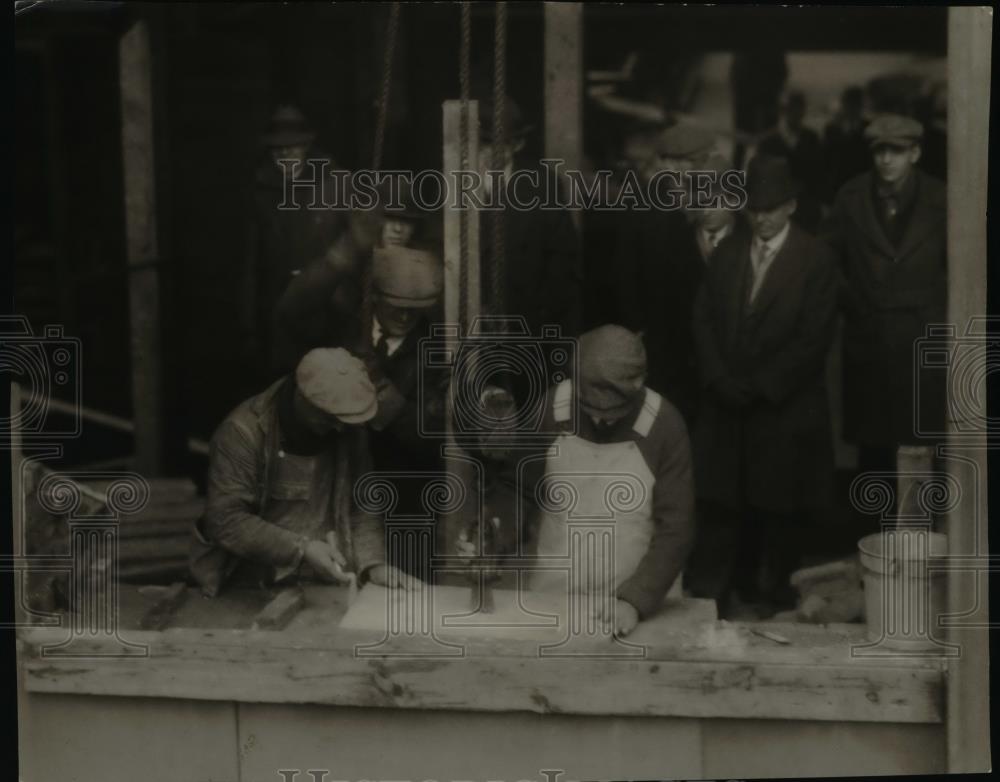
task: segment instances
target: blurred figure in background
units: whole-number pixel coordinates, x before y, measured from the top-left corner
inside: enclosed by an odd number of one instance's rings
[[[799,91],[790,92],[781,107],[781,115],[776,128],[759,143],[757,150],[758,154],[787,158],[792,175],[799,184],[798,207],[793,219],[802,227],[811,233],[815,233],[820,223],[823,164],[820,140],[818,134],[804,124],[807,108],[805,94]]]
[[[324,208],[323,200],[334,201],[334,179],[328,173],[339,169],[332,158],[314,145],[316,135],[299,109],[285,104],[275,111],[268,129],[260,138],[267,152],[254,174],[253,199],[248,237],[247,257],[241,325],[243,330],[247,357],[252,364],[267,368],[266,354],[272,340],[271,323],[275,304],[293,277],[315,259],[320,258],[348,227],[347,211]],[[292,185],[303,185],[294,195],[295,206],[283,204],[287,196],[292,201]],[[313,200],[307,185],[317,180],[317,204]],[[268,382],[274,377],[262,376],[258,381]],[[322,176],[325,161],[327,176]]]
[[[648,358],[648,385],[675,405],[690,425],[697,409],[699,394],[691,328],[691,307],[703,274],[705,262],[698,245],[689,214],[681,209],[666,210],[653,207],[648,210],[635,210],[624,214],[615,259],[619,277],[618,298],[622,325],[633,331],[642,332]],[[661,134],[653,156],[649,158],[640,178],[645,183],[661,171],[674,172],[678,177],[659,179],[660,190],[686,188],[684,175],[693,170],[708,170],[715,140],[707,130],[678,123]]]
[[[864,116],[864,90],[859,86],[850,86],[842,92],[837,113],[825,127],[823,141],[823,160],[825,171],[823,193],[823,201],[828,204],[832,203],[839,189],[849,180],[867,171],[870,166],[871,158],[868,142],[864,135],[867,122]]]
[[[771,47],[734,52],[730,70],[730,81],[733,103],[733,119],[737,140],[734,148],[733,163],[738,168],[743,166],[746,149],[746,138],[755,137],[773,127],[778,119],[780,97],[784,89],[788,74],[785,52]]]
[[[894,471],[899,445],[928,445],[928,440],[916,433],[916,421],[929,431],[943,431],[946,391],[941,373],[923,371],[915,384],[915,342],[926,335],[927,325],[947,322],[946,195],[943,183],[918,169],[924,128],[911,117],[889,114],[875,118],[865,130],[873,158],[872,169],[846,183],[839,193],[822,235],[838,252],[846,280],[843,340],[844,438],[858,446],[860,471]]]

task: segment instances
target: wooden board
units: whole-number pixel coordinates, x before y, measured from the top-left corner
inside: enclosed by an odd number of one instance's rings
[[[340,622],[340,629],[377,640],[387,637],[421,637],[477,641],[490,644],[499,639],[534,641],[544,644],[557,644],[565,639],[577,639],[610,646],[613,640],[597,623],[588,619],[585,605],[577,604],[574,610],[566,593],[523,590],[493,590],[494,611],[482,612],[480,604],[473,605],[473,592],[469,587],[429,586],[420,591],[389,590],[369,583],[360,592],[357,599]],[[621,652],[626,653],[630,650],[641,654],[640,645],[685,629],[689,630],[716,621],[715,601],[694,599],[665,602],[663,610],[646,622],[642,622],[629,637],[629,644],[619,644]]]

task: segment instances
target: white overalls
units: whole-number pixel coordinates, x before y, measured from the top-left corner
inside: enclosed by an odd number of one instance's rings
[[[648,549],[654,526],[652,516],[652,489],[655,479],[635,441],[595,443],[568,432],[558,435],[548,451],[545,477],[538,500],[542,508],[537,553],[541,557],[569,557],[569,589],[573,592],[593,592],[616,588],[633,574]],[[643,438],[648,435],[662,402],[660,395],[647,388],[642,408],[632,428]],[[568,422],[571,418],[573,398],[572,381],[567,380],[557,386],[554,396],[553,411],[556,422]],[[566,589],[567,582],[565,572],[538,571],[532,582],[535,589]]]

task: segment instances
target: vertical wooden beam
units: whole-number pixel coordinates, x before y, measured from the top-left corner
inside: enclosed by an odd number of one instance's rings
[[[460,318],[460,273],[461,263],[466,263],[466,311],[470,320],[480,312],[480,223],[478,210],[467,209],[468,224],[467,231],[467,258],[461,259],[460,209],[453,208],[455,197],[449,197],[444,210],[444,248],[445,252],[444,305],[446,323],[458,325]],[[459,181],[451,173],[461,171],[460,124],[461,100],[447,100],[443,106],[443,155],[444,175],[449,187],[454,190],[459,187]],[[468,127],[469,141],[467,158],[469,169],[476,170],[479,153],[479,113],[477,101],[469,101],[468,114]]]
[[[985,316],[987,267],[986,222],[989,107],[990,102],[992,9],[981,7],[951,7],[948,19],[948,255],[949,319],[961,338],[971,318]],[[953,572],[949,573],[949,609],[954,615],[978,605],[981,609],[964,621],[982,621],[984,626],[952,628],[948,639],[960,646],[961,656],[949,664],[947,707],[948,769],[952,773],[983,772],[990,768],[989,689],[989,631],[985,625],[988,615],[988,582],[987,573]],[[962,457],[975,463],[979,475],[970,475],[969,466],[946,460],[963,490],[960,503],[948,518],[949,553],[957,555],[987,555],[986,460],[985,439],[981,444],[959,449]],[[973,415],[986,424],[986,393],[978,397],[980,409],[968,410],[976,396],[967,393],[958,414]],[[949,405],[949,431],[957,433],[952,411],[959,406]],[[969,482],[979,477],[979,485]],[[950,381],[949,391],[957,385]]]
[[[456,194],[461,186],[457,172],[462,171],[461,138],[461,100],[448,100],[443,103],[443,173],[449,189],[448,199],[444,209],[444,318],[448,327],[467,327],[480,312],[480,228],[479,211],[467,208],[466,254],[463,258],[461,243],[461,210],[455,207],[462,205]],[[463,524],[467,521],[464,517],[468,510],[467,506],[445,517],[438,536],[439,550],[446,554],[451,554],[451,546]],[[476,170],[479,151],[479,118],[478,101],[468,101],[468,168]],[[447,457],[445,461],[447,471],[456,476],[471,493],[472,472],[469,462]],[[453,450],[455,446],[451,405],[455,397],[454,387],[449,395],[449,405],[446,420],[446,446]],[[465,303],[466,324],[461,322],[462,305],[461,272],[464,263],[466,280]],[[457,351],[460,333],[457,329],[447,340],[449,351]]]
[[[565,169],[579,170],[583,159],[582,100],[583,56],[583,4],[578,2],[545,2],[544,10],[545,157],[565,161]],[[572,217],[579,231],[581,214],[573,210]]]
[[[135,420],[135,468],[144,475],[156,475],[162,471],[163,451],[163,389],[160,323],[160,290],[155,191],[153,107],[150,38],[147,21],[139,20],[124,34],[119,44],[119,55],[127,261],[130,273],[129,286],[130,309],[133,416]]]

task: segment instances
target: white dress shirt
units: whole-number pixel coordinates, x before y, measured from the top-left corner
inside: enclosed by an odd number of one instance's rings
[[[752,240],[750,256],[752,275],[752,283],[749,300],[752,304],[758,294],[769,269],[786,240],[790,229],[790,221],[778,234],[765,241],[755,235]]]

